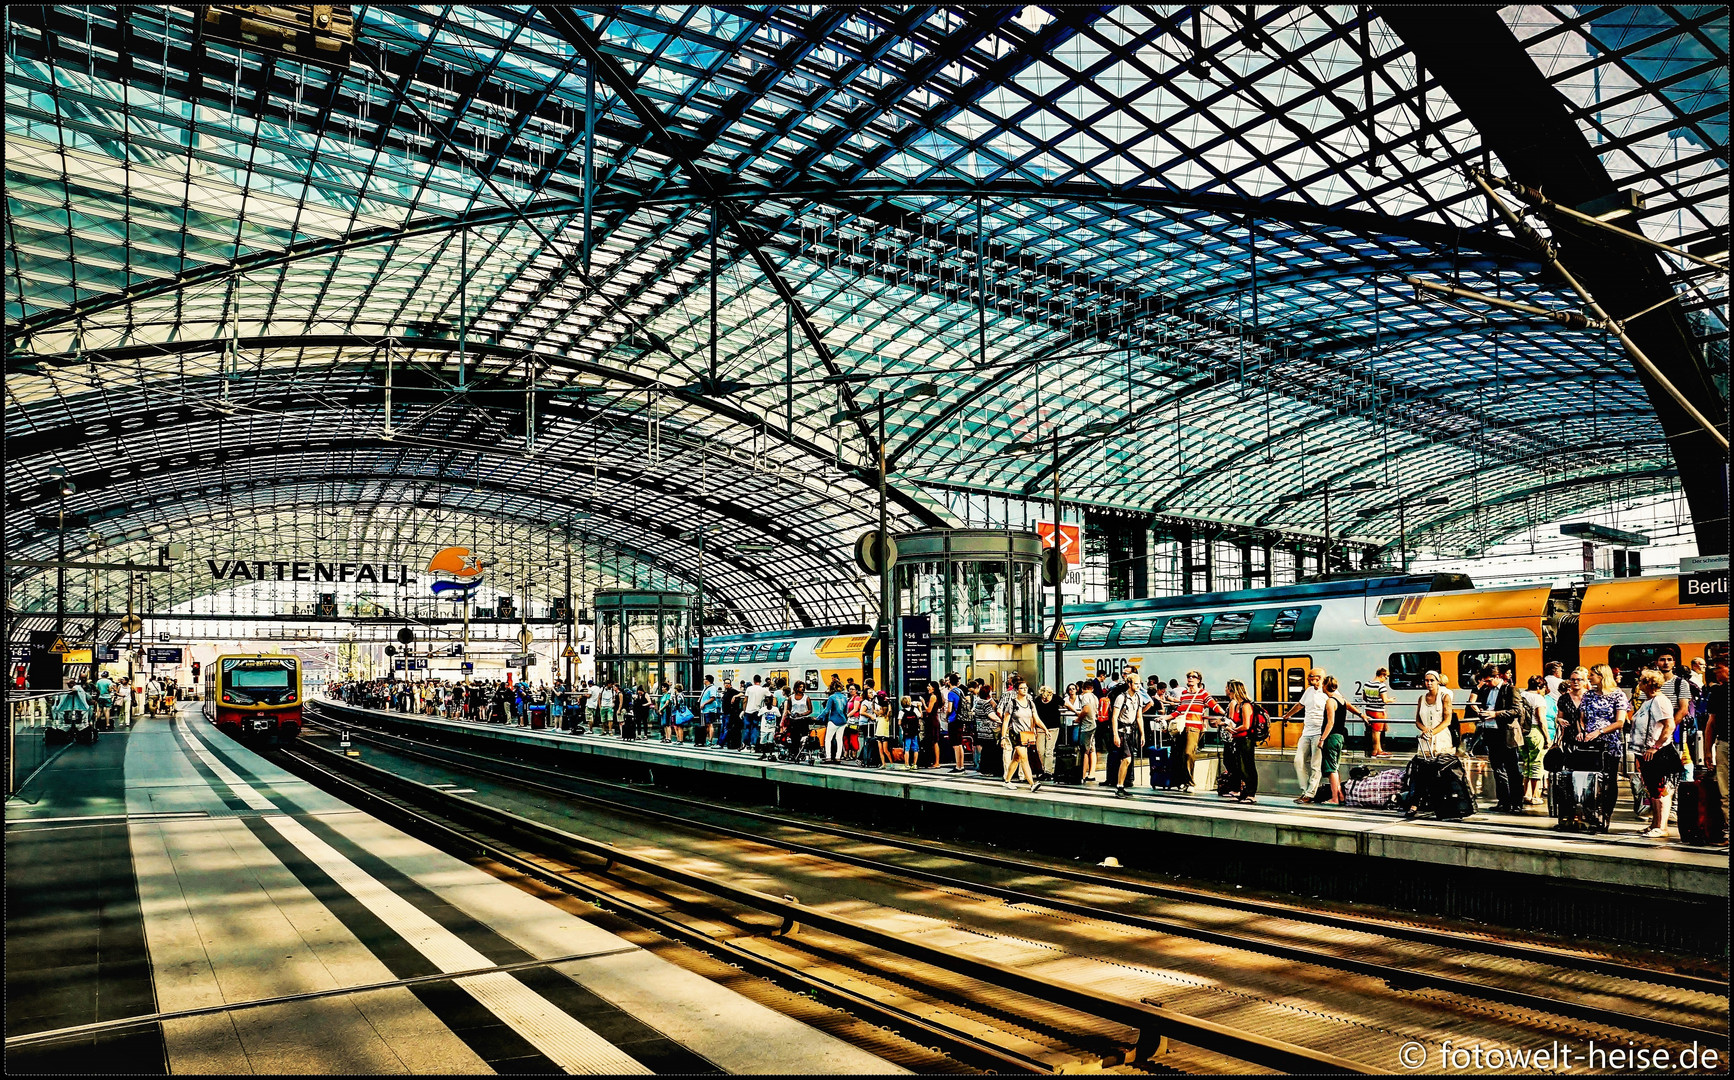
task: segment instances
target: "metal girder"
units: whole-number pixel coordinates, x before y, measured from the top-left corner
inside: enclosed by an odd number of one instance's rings
[[[715,212],[719,213],[793,316],[824,368],[834,376],[842,373],[818,329],[792,289],[764,249],[763,237],[753,228],[747,225],[729,202],[721,198],[720,185],[690,152],[686,139],[675,136],[662,114],[639,93],[635,83],[620,65],[604,51],[595,32],[560,6],[542,5],[537,8],[562,38],[586,55],[603,81],[635,112],[653,137],[651,144],[683,170],[712,201]],[[837,393],[846,411],[851,412],[863,446],[874,447],[871,430],[845,384],[838,384]]]
[[[1544,484],[1533,485],[1504,492],[1492,498],[1481,500],[1478,506],[1469,506],[1428,519],[1418,526],[1412,523],[1408,529],[1408,541],[1413,545],[1419,535],[1429,532],[1436,534],[1445,528],[1479,512],[1522,502],[1536,495],[1556,490],[1563,485],[1585,485],[1649,479],[1664,480],[1678,479],[1676,468],[1651,466],[1629,470],[1617,470],[1586,475],[1555,478]],[[1375,545],[1382,550],[1392,545]],[[1368,542],[1363,540],[1358,542],[1365,546]]]
[[[1494,7],[1451,9],[1425,6],[1379,5],[1376,10],[1437,77],[1515,182],[1546,192],[1549,198],[1572,207],[1616,192],[1618,185],[1567,110],[1563,97],[1550,85]],[[1556,217],[1551,221],[1561,263],[1597,298],[1636,311],[1672,299],[1673,293],[1650,248],[1608,232]],[[1728,553],[1728,461],[1713,439],[1646,372],[1636,372],[1666,433],[1692,515],[1699,552],[1707,555]],[[1670,303],[1627,329],[1636,344],[1704,414],[1726,420],[1727,409],[1677,305]]]
[[[651,520],[622,509],[580,498],[548,499],[545,488],[533,491],[473,478],[446,477],[390,472],[382,473],[402,482],[454,489],[470,488],[548,501],[623,522],[648,524]],[[277,440],[269,443],[237,445],[220,459],[225,466],[245,466],[249,461],[281,454],[328,452],[335,454],[364,450],[403,450],[401,445],[374,438],[341,440],[311,439],[299,444]],[[696,491],[687,496],[693,507],[705,507],[743,527],[792,545],[806,546],[805,542],[783,535],[771,518],[721,500],[714,500],[715,505],[704,502]],[[106,469],[72,476],[81,496],[91,497],[110,489],[135,482],[131,478],[116,479]],[[338,468],[327,472],[297,474],[301,480],[311,482],[373,478],[375,474]],[[138,459],[133,463],[157,481],[174,473],[157,473],[157,468],[183,454],[175,449],[159,457]],[[592,473],[621,486],[641,483],[643,477],[592,464]],[[834,550],[813,549],[810,553],[820,559],[848,566],[848,554],[840,547]],[[28,505],[15,496],[8,499],[8,510],[23,510]],[[652,534],[675,536],[679,528],[648,528]],[[92,512],[108,509],[98,502]],[[572,475],[584,480],[584,473],[573,471]],[[193,485],[211,484],[194,478]],[[246,481],[228,481],[232,486]],[[32,541],[28,537],[20,547]]]
[[[840,206],[844,200],[910,197],[989,198],[1005,200],[1048,200],[1086,205],[1109,202],[1137,208],[1204,211],[1230,219],[1255,216],[1262,222],[1325,225],[1364,237],[1380,236],[1411,240],[1445,251],[1458,245],[1517,269],[1538,267],[1534,254],[1500,234],[1467,232],[1429,221],[1281,200],[1262,200],[1203,192],[998,179],[974,183],[938,177],[902,183],[878,178],[839,182],[804,180],[779,189],[722,183],[715,198],[751,206],[774,198]],[[297,262],[403,239],[582,213],[582,200],[559,198],[519,207],[488,206],[453,215],[430,215],[398,225],[359,230],[341,237],[306,240],[279,251],[263,251],[226,263],[140,284],[58,310],[40,312],[7,326],[7,373],[30,361],[30,354],[18,352],[18,341],[55,327],[149,298]],[[641,210],[699,205],[713,196],[696,183],[668,186],[652,195],[619,191],[598,194],[593,205],[598,212],[618,212],[628,216]]]
[[[1275,360],[1281,364],[1367,348],[1378,342],[1406,342],[1450,335],[1494,331],[1515,327],[1519,329],[1533,320],[1515,319],[1489,327],[1462,325],[1429,326],[1342,339],[1325,344],[1292,351]],[[1122,418],[1121,423],[1134,424],[1201,393],[1206,393],[1231,381],[1240,381],[1236,371],[1195,380],[1144,405]],[[1061,455],[1061,467],[1085,453],[1096,443],[1120,436],[1119,430],[1099,434],[1070,436]],[[1393,388],[1391,402],[1394,407],[1464,389],[1464,383],[1439,390],[1397,394]],[[1056,466],[1048,460],[1025,485],[1025,494],[1038,494]],[[1261,363],[1257,368],[1248,369],[1247,375],[1267,371],[1270,365]],[[1341,414],[1337,417],[1365,414],[1364,409]],[[1508,379],[1496,385],[1511,386]],[[1524,379],[1525,386],[1536,380]]]
[[[685,529],[607,502],[554,494],[554,487],[531,492],[474,478],[451,479],[399,474],[390,471],[334,470],[320,474],[279,477],[258,476],[221,484],[224,491],[237,492],[322,482],[400,482],[453,492],[482,491],[497,495],[532,498],[565,511],[588,513],[595,517],[622,522],[631,528],[676,547],[688,548],[693,545],[681,537]],[[742,561],[739,557],[710,552],[710,561],[724,561],[748,579],[757,580],[767,593],[789,601],[792,607],[799,604],[766,568]],[[168,499],[151,503],[153,509],[210,497],[209,482],[173,491]],[[818,559],[835,562],[841,569],[844,580],[854,576],[846,551],[841,548],[830,552],[812,551]],[[687,569],[645,551],[647,560],[674,576],[693,582]],[[742,524],[770,536],[779,536],[769,520],[752,514],[751,518],[737,518]],[[228,460],[241,462],[276,450],[260,446],[258,454],[240,455]],[[489,510],[466,508],[466,512],[485,518],[493,516]],[[786,544],[799,542],[787,537],[780,537]],[[614,473],[610,479],[630,479]],[[100,489],[81,487],[81,492]],[[331,444],[308,444],[313,448]],[[20,549],[31,541],[15,545]]]
[[[644,373],[553,354],[471,341],[465,350],[470,355],[506,359],[520,364],[528,355],[544,370],[586,375],[624,384],[621,391],[655,391],[754,430],[761,430],[818,461],[832,461],[833,454],[806,440],[765,424],[760,416],[730,403],[725,397],[704,395],[664,384]],[[368,335],[314,334],[239,338],[239,347],[249,351],[276,349],[329,349],[378,350],[388,346],[408,352],[457,353],[460,344],[450,340]],[[75,359],[81,363],[127,362],[147,358],[223,351],[229,344],[225,340],[182,341],[87,350]],[[890,498],[925,527],[944,527],[949,523],[924,502],[892,488]],[[871,469],[843,465],[844,471],[868,488],[877,485]],[[317,399],[305,399],[302,404],[307,409],[319,409],[325,404]],[[550,388],[544,393],[558,400],[559,388]],[[69,364],[76,361],[70,355],[60,360]],[[214,409],[217,402],[214,394],[209,405]]]

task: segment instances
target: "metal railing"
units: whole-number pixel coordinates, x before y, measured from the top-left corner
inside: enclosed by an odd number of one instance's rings
[[[48,730],[68,728],[95,715],[73,707],[79,700],[72,692],[53,690],[43,691],[13,690],[7,696],[8,746],[8,797],[17,793],[24,785],[64,744],[50,745],[48,738]]]

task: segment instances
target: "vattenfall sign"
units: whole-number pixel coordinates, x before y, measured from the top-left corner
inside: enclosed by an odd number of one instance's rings
[[[1707,570],[1689,574],[1681,574],[1678,578],[1679,597],[1678,602],[1682,605],[1725,605],[1729,603],[1728,570]]]
[[[207,559],[207,564],[213,577],[220,580],[270,580],[304,582],[357,582],[413,585],[417,582],[416,572],[409,570],[406,565],[375,562],[276,561],[250,560],[221,560]]]

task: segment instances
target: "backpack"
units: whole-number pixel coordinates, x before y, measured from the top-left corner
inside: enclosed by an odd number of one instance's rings
[[[1269,714],[1258,702],[1252,702],[1253,714],[1250,729],[1250,735],[1254,745],[1263,745],[1269,737],[1271,725]]]

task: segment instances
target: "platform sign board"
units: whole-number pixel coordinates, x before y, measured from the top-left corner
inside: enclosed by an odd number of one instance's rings
[[[915,687],[925,688],[925,683],[931,679],[931,620],[929,615],[907,615],[899,617],[899,642],[901,650],[901,683],[902,693],[911,693]]]
[[[1061,587],[1063,596],[1080,596],[1083,588],[1083,557],[1081,543],[1081,525],[1061,523],[1058,529],[1061,550],[1067,561],[1068,571]],[[1036,529],[1044,548],[1052,548],[1055,538],[1055,522],[1037,520]]]
[[[505,665],[511,667],[523,667],[534,666],[536,661],[536,656],[533,654],[518,654],[505,657]]]
[[[1704,570],[1689,574],[1681,574],[1678,578],[1678,602],[1681,606],[1728,605],[1729,599],[1728,570]]]
[[[31,657],[31,647],[27,644],[12,644],[9,648],[9,662],[13,664],[28,664]]]
[[[426,670],[429,662],[424,658],[417,658],[411,659],[399,658],[394,661],[394,671],[403,671]]]
[[[151,664],[181,664],[184,651],[180,648],[149,647],[147,651],[147,661]]]
[[[474,669],[474,663],[469,661],[465,661],[460,664],[461,673],[473,673]]]
[[[118,662],[120,658],[119,646],[111,645],[109,646],[100,646],[95,649],[95,658],[97,663],[111,663]]]

